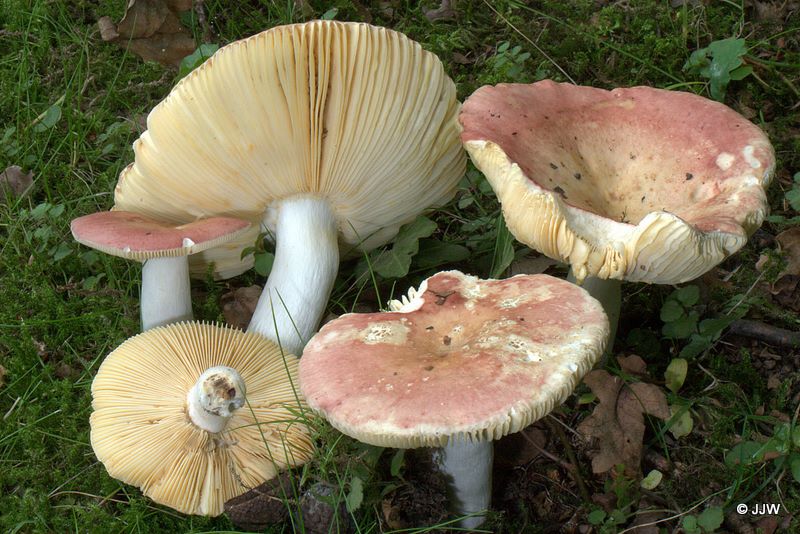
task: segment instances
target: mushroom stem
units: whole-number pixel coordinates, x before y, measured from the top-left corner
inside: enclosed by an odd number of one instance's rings
[[[272,270],[266,283],[247,331],[258,333],[280,344],[284,351],[299,355],[308,340],[317,329],[329,297],[338,269],[339,256],[336,219],[326,200],[308,197],[295,197],[281,202],[275,226],[276,251]]]
[[[447,480],[451,511],[459,515],[470,515],[460,521],[459,527],[471,529],[480,526],[485,520],[485,516],[481,513],[489,508],[491,497],[491,478],[493,459],[493,447],[492,441],[477,442],[453,439],[449,441],[447,445],[434,451],[433,458],[440,472],[444,474]]]
[[[601,303],[609,321],[609,335],[608,342],[606,346],[606,354],[612,352],[621,309],[621,280],[611,279],[603,279],[590,276],[584,279],[582,283],[578,284]],[[576,283],[576,278],[571,268],[566,279],[572,283]]]
[[[190,282],[188,264],[188,260],[186,256],[166,257],[150,259],[145,261],[142,270],[141,305],[141,321],[143,330],[147,330],[155,327],[177,322],[193,320],[190,293]]]
[[[222,431],[235,410],[244,405],[246,392],[243,380],[235,369],[225,366],[215,366],[204,371],[187,394],[188,413],[191,420],[197,427],[212,433],[217,433]]]

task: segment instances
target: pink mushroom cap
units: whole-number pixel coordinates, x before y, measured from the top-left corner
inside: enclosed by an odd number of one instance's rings
[[[90,214],[74,219],[71,224],[71,231],[76,241],[105,253],[129,259],[142,260],[160,257],[172,257],[188,255],[212,248],[232,240],[247,231],[251,225],[249,221],[228,217],[214,217],[195,221],[187,224],[177,225],[160,222],[132,212],[120,211],[109,211]]]
[[[533,84],[504,84],[482,87],[468,98],[461,110],[462,141],[476,165],[484,172],[500,200],[508,226],[517,239],[551,257],[571,264],[577,277],[591,276],[661,283],[677,283],[697,277],[743,246],[750,234],[761,224],[768,210],[765,190],[774,172],[775,156],[765,132],[728,107],[690,93],[639,87],[606,90],[544,80]]]
[[[504,280],[480,280],[453,270],[436,274],[421,284],[420,291],[397,312],[344,315],[326,324],[308,344],[300,361],[299,377],[301,389],[310,407],[324,415],[337,430],[368,444],[405,448],[446,445],[449,439],[492,440],[517,431],[545,415],[564,400],[601,355],[607,339],[609,324],[601,305],[579,286],[545,275],[520,275]]]

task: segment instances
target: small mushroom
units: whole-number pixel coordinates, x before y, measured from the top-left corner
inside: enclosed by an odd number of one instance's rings
[[[775,166],[774,152],[765,133],[730,108],[690,93],[641,87],[606,90],[544,80],[533,84],[504,84],[481,87],[467,99],[461,111],[462,141],[475,165],[485,174],[499,199],[508,228],[518,240],[552,258],[569,263],[572,277],[605,305],[614,332],[619,314],[620,279],[673,285],[697,278],[743,246],[769,210],[765,193]]]
[[[188,322],[155,328],[126,340],[103,361],[92,384],[91,444],[97,457],[113,477],[142,489],[143,493],[155,501],[184,513],[215,516],[223,512],[223,503],[274,477],[280,469],[304,463],[310,458],[313,446],[302,417],[305,404],[295,389],[298,358],[283,353],[275,344],[258,335],[216,325]]]
[[[288,351],[298,355],[319,324],[338,270],[340,252],[360,254],[393,239],[401,226],[413,220],[425,209],[443,204],[453,196],[467,161],[458,137],[456,88],[437,57],[401,33],[360,23],[317,21],[276,27],[222,48],[208,61],[179,82],[167,98],[148,115],[148,130],[134,143],[135,162],[121,174],[115,193],[116,208],[180,222],[222,214],[241,217],[266,230],[276,241],[275,261],[249,328],[278,342]],[[241,247],[252,245],[256,237],[251,231],[226,255],[240,267],[227,263],[226,277],[250,267],[240,258]]]
[[[327,323],[309,343],[300,362],[300,385],[310,407],[321,414],[339,431],[368,444],[397,448],[441,447],[435,459],[451,482],[452,508],[459,514],[471,514],[461,522],[466,529],[479,526],[490,503],[492,452],[492,441],[525,427],[561,404],[602,353],[608,334],[608,321],[600,304],[576,285],[545,275],[520,275],[504,280],[482,280],[454,271],[435,274],[401,302],[393,302],[391,313],[347,314]]]
[[[141,315],[142,329],[146,330],[158,326],[192,319],[188,256],[232,241],[248,231],[251,225],[248,221],[227,217],[215,217],[178,225],[161,222],[135,213],[120,211],[108,211],[82,216],[72,221],[71,230],[76,242],[115,256],[142,261]]]

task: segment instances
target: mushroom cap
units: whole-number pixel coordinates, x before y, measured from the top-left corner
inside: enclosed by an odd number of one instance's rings
[[[137,213],[122,211],[110,211],[90,214],[74,219],[71,223],[71,229],[74,239],[84,245],[111,255],[143,261],[151,258],[184,256],[204,251],[229,242],[246,233],[252,225],[249,221],[228,217],[213,217],[179,225],[167,224],[148,218]]]
[[[768,209],[765,191],[774,170],[774,152],[764,132],[725,105],[689,93],[641,87],[606,90],[544,80],[533,84],[504,84],[482,87],[467,99],[461,111],[462,140],[475,165],[485,174],[500,200],[507,225],[518,240],[555,259],[570,263],[578,280],[588,276],[658,283],[677,283],[696,278],[742,247],[764,218]]]
[[[186,322],[155,328],[126,340],[103,361],[92,384],[91,443],[96,455],[113,477],[140,488],[151,499],[187,514],[220,515],[224,502],[272,478],[282,468],[303,463],[310,458],[313,446],[301,417],[306,405],[296,390],[297,357],[283,354],[277,345],[258,335],[209,324]],[[209,433],[194,425],[187,415],[187,393],[206,369],[219,365],[233,368],[241,375],[246,387],[246,404],[234,412],[225,429],[219,433]]]
[[[578,286],[547,275],[518,275],[505,280],[480,280],[453,270],[428,277],[424,290],[396,312],[343,315],[327,323],[307,345],[300,363],[300,385],[309,405],[343,433],[372,445],[406,448],[444,445],[450,440],[490,441],[517,431],[550,412],[566,398],[603,352],[609,330],[608,320],[599,302]]]
[[[135,162],[121,173],[115,192],[116,208],[178,223],[221,214],[255,222],[253,230],[239,240],[239,250],[231,251],[230,268],[220,276],[232,276],[250,268],[239,259],[242,246],[251,246],[262,223],[273,233],[281,199],[300,196],[326,198],[337,218],[340,244],[344,252],[358,247],[365,251],[391,240],[402,225],[412,220],[426,208],[443,204],[453,196],[467,161],[459,140],[458,109],[455,85],[446,75],[438,58],[401,33],[360,23],[314,21],[309,23],[280,26],[221,48],[209,60],[178,83],[169,94],[148,116],[147,129],[134,144]]]

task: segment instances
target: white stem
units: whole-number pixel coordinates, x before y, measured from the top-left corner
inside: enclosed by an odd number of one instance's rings
[[[236,370],[225,366],[216,366],[208,369],[200,376],[195,384],[187,394],[187,404],[189,417],[196,426],[211,433],[217,433],[222,431],[235,410],[244,405],[246,392],[243,380]]]
[[[185,255],[178,257],[168,257],[146,260],[142,269],[141,307],[141,315],[142,329],[147,330],[151,328],[181,321],[187,321],[193,319],[190,292],[190,282],[188,264],[188,259]]]
[[[256,308],[248,329],[281,344],[283,350],[289,353],[300,355],[305,344],[316,331],[327,303],[338,270],[339,256],[336,221],[327,201],[314,198],[291,198],[280,203],[275,229],[276,251],[272,269]]]
[[[459,526],[463,528],[478,528],[485,520],[485,516],[481,512],[488,510],[491,498],[491,480],[493,457],[493,441],[473,442],[452,440],[444,447],[434,451],[434,462],[447,479],[449,497],[451,511],[459,515],[476,514],[461,520]]]
[[[606,350],[606,354],[612,353],[620,314],[621,304],[621,281],[612,279],[602,279],[594,277],[587,277],[581,285],[589,294],[600,302],[604,309],[608,317],[610,326],[608,344]],[[571,269],[570,269],[567,280],[575,284],[575,278]]]

